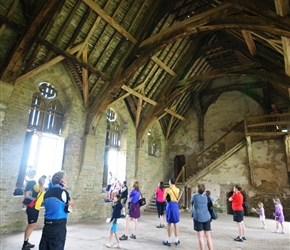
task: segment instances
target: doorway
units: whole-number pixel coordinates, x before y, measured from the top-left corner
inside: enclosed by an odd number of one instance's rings
[[[176,179],[179,174],[182,168],[185,164],[185,156],[183,155],[177,155],[176,157],[175,155],[174,162],[174,176]]]

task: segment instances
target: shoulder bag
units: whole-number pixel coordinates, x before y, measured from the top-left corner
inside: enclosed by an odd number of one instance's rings
[[[23,201],[23,205],[25,205],[27,207],[32,208],[34,207],[37,200],[38,199],[31,196],[25,196],[24,200]]]
[[[141,197],[138,201],[139,205],[141,206],[139,207],[146,205],[146,201],[145,197],[143,197],[141,192],[140,191]]]
[[[218,216],[216,212],[213,204],[208,195],[207,194],[208,205],[207,203],[208,207],[208,210],[211,216],[211,219],[215,220],[219,217]]]
[[[37,198],[31,197],[33,196],[25,196],[25,197],[23,201],[23,205],[27,206],[25,207],[33,208],[35,205],[37,200],[44,191],[40,191],[42,192],[38,193]]]

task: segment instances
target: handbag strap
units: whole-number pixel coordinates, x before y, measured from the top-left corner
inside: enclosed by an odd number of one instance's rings
[[[173,189],[171,188],[170,188],[172,191],[177,201],[178,201],[178,199]]]

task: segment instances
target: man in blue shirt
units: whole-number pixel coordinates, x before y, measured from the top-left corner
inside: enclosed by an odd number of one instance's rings
[[[53,175],[52,180],[52,185],[49,189],[44,196],[44,202],[45,210],[44,219],[45,217],[41,240],[39,246],[39,250],[63,250],[65,245],[66,233],[66,225],[69,211],[68,208],[72,202],[70,198],[69,193],[65,190],[66,186],[66,177],[64,171],[59,171]]]

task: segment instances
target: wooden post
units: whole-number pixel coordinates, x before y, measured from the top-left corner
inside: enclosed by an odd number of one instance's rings
[[[285,147],[286,157],[286,161],[287,171],[290,172],[290,136],[288,133],[285,137]]]
[[[250,136],[246,136],[247,144],[247,150],[248,158],[249,166],[250,178],[250,182],[253,187],[254,185],[253,167],[252,165],[253,159],[253,155],[251,142],[251,138]]]

